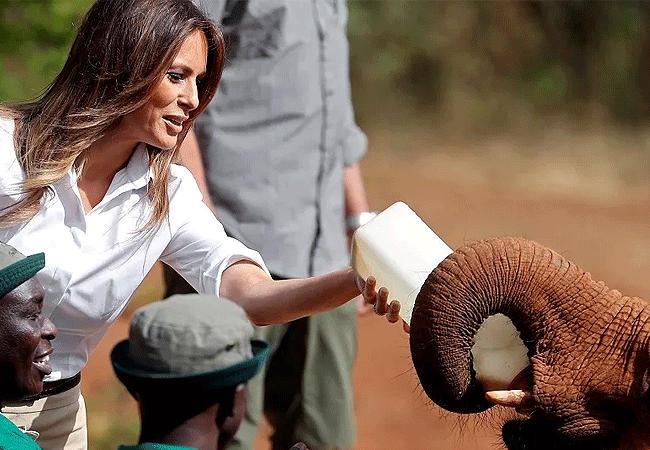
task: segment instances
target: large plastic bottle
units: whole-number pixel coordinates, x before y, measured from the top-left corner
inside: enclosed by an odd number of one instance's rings
[[[396,202],[367,223],[357,229],[353,236],[352,253],[352,266],[364,279],[371,275],[377,279],[377,286],[384,286],[390,290],[390,298],[399,300],[401,304],[400,316],[409,325],[416,297],[429,274],[452,252],[451,248],[443,241],[403,202]]]

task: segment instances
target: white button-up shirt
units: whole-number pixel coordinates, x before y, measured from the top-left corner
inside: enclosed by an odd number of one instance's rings
[[[46,266],[36,276],[45,288],[44,314],[50,318],[58,329],[58,336],[53,342],[55,350],[50,359],[53,371],[48,380],[71,377],[81,370],[111,324],[123,311],[132,295],[156,261],[161,260],[175,268],[201,293],[218,294],[222,272],[229,266],[242,259],[254,261],[268,272],[259,254],[226,235],[222,226],[203,202],[200,192],[191,174],[184,167],[172,165],[169,186],[170,210],[168,219],[152,230],[141,231],[151,215],[151,208],[146,196],[148,184],[152,177],[149,167],[148,154],[144,145],[139,145],[126,167],[117,173],[102,201],[85,215],[73,167],[64,178],[52,186],[54,195],[48,196],[39,213],[25,223],[0,230],[0,241],[8,243],[26,255],[44,252]],[[24,179],[24,174],[16,158],[13,141],[14,121],[0,118],[0,213],[5,212],[21,198],[18,189]]]

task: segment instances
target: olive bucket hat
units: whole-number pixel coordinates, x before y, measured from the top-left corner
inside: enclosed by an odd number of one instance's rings
[[[119,380],[128,387],[140,389],[190,389],[194,392],[205,392],[236,386],[247,381],[258,373],[269,353],[270,347],[266,342],[253,340],[253,327],[243,309],[232,301],[219,297],[196,294],[178,295],[144,306],[135,312],[130,325],[129,338],[118,343],[111,352],[112,365]]]
[[[40,253],[28,256],[24,255],[10,245],[0,242],[0,299],[34,276],[40,270],[45,266],[45,260],[44,253]]]

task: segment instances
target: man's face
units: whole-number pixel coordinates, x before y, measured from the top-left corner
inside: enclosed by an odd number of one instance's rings
[[[49,319],[41,315],[44,294],[42,286],[34,279],[30,279],[0,299],[0,401],[16,400],[26,396],[40,393],[43,388],[43,377],[50,373],[49,355],[53,349],[50,341],[56,337],[57,332],[55,327]]]

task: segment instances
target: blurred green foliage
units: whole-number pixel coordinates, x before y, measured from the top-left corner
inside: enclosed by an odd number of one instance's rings
[[[349,22],[352,83],[357,116],[362,124],[415,120],[449,133],[469,131],[480,134],[530,129],[543,115],[567,114],[577,119],[593,118],[635,125],[644,123],[650,116],[650,2],[556,1],[523,0],[505,1],[351,0]],[[73,39],[76,26],[93,0],[0,0],[0,68],[4,76],[0,79],[0,101],[16,101],[30,99],[39,95],[62,67]]]
[[[627,124],[641,124],[650,117],[650,2],[558,1],[362,1],[350,1],[351,69],[357,114],[362,122],[376,120],[377,111],[386,110],[386,118],[400,120],[417,118],[430,124],[450,125],[451,132],[470,130],[480,134],[530,128],[542,116],[560,113],[573,118],[607,120]],[[389,92],[395,92],[404,102],[396,102]]]
[[[62,68],[73,40],[77,25],[89,7],[91,0],[0,0],[0,70],[3,75],[0,81],[0,101],[20,101],[35,98],[51,83],[56,75]]]

